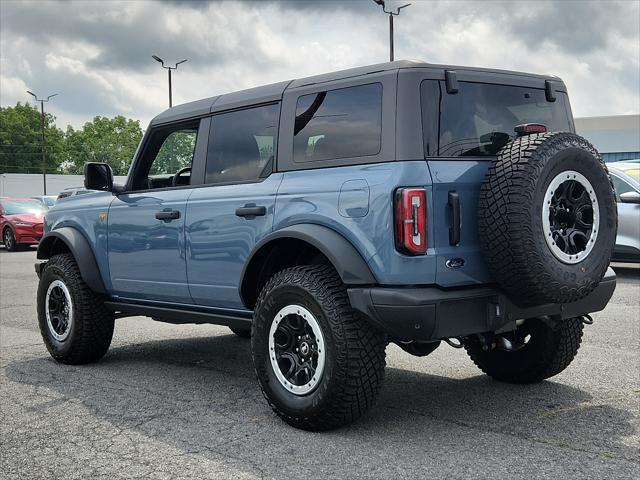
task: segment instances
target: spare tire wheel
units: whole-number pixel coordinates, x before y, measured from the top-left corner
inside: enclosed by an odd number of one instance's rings
[[[480,193],[478,217],[479,241],[488,267],[501,287],[519,304],[564,303],[579,300],[593,291],[605,274],[614,248],[617,226],[617,213],[614,193],[606,167],[597,151],[587,140],[573,133],[550,132],[518,137],[501,150],[488,171]]]

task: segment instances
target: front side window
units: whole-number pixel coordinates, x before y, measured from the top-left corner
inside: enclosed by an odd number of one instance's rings
[[[212,117],[207,156],[206,173],[205,183],[236,183],[257,181],[269,175],[273,167],[277,137],[277,131],[280,105],[273,104],[220,114]]]
[[[188,185],[190,184],[190,170],[193,162],[199,122],[159,127],[152,131],[148,142],[142,154],[141,160],[135,168],[132,187],[133,190],[140,190],[164,188]]]
[[[382,124],[382,84],[376,83],[316,93],[299,97],[297,102],[294,132],[294,162],[311,162],[323,160],[376,155],[380,152]]]
[[[616,197],[618,202],[620,201],[620,195],[624,193],[630,192],[634,192],[636,190],[632,186],[616,175],[612,174],[610,176],[613,184]]]
[[[564,92],[556,92],[556,102],[550,102],[546,100],[544,89],[468,82],[459,82],[459,91],[455,94],[447,94],[443,82],[425,81],[421,87],[421,96],[425,149],[425,154],[447,157],[496,155],[499,150],[515,137],[514,129],[517,125],[529,123],[539,123],[545,125],[548,131],[571,131],[572,127],[567,107],[568,101]],[[433,135],[439,112],[439,134]]]
[[[192,128],[188,129],[183,129],[170,133],[163,142],[151,166],[149,175],[174,175],[177,171],[191,166],[193,160],[197,133],[197,129]]]

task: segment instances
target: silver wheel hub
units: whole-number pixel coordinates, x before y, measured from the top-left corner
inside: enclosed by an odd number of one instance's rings
[[[73,306],[70,293],[66,285],[60,280],[54,280],[49,286],[46,293],[45,302],[45,315],[49,331],[54,338],[61,342],[66,340],[70,333],[73,319]]]
[[[595,244],[599,228],[599,211],[597,198],[592,185],[583,175],[575,171],[564,171],[557,175],[551,182],[546,190],[542,212],[542,223],[545,240],[550,250],[557,259],[566,264],[575,264],[587,258]]]
[[[309,394],[318,386],[324,370],[326,356],[324,338],[318,322],[312,313],[307,309],[299,305],[288,305],[281,309],[273,318],[269,334],[269,356],[272,368],[279,382],[287,391],[299,396]]]

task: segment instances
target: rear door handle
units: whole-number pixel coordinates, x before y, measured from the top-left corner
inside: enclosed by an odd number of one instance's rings
[[[457,245],[460,243],[461,223],[460,201],[459,194],[454,191],[448,191],[448,203],[451,209],[451,226],[449,229],[449,241],[450,245]]]
[[[236,216],[243,217],[250,219],[259,216],[264,216],[266,213],[266,206],[256,206],[246,205],[246,206],[238,208],[235,211]]]
[[[166,210],[155,213],[155,217],[156,219],[166,221],[166,222],[180,218],[180,211],[174,210]]]

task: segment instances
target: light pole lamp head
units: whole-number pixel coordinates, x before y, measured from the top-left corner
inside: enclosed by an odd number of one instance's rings
[[[384,10],[385,7],[385,0],[373,0],[375,3],[383,7]]]
[[[163,67],[164,65],[164,64],[163,60],[159,57],[155,55],[152,55],[152,58],[158,62],[162,64]]]
[[[37,101],[37,95],[32,92],[28,90],[27,89],[27,93],[34,97]]]

